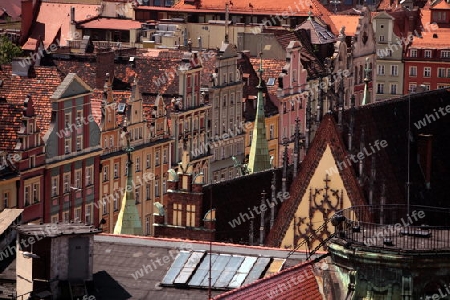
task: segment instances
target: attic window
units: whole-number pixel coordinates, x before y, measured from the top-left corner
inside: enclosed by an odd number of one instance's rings
[[[438,38],[438,36],[435,32],[433,35],[433,38]]]
[[[273,86],[275,83],[275,78],[269,78],[267,84],[267,86]]]

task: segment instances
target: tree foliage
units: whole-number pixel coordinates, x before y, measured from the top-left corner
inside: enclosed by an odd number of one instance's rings
[[[6,64],[12,61],[13,58],[18,56],[22,54],[22,52],[21,48],[12,43],[6,36],[2,36],[1,38],[0,36],[0,65],[2,64]]]

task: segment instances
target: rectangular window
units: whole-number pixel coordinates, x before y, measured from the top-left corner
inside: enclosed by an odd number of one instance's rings
[[[70,173],[65,173],[63,176],[63,187],[64,193],[66,193],[70,191]]]
[[[391,84],[391,88],[390,93],[394,95],[398,94],[397,93],[397,84]]]
[[[438,78],[445,78],[446,76],[446,69],[444,68],[438,68],[438,75],[437,73]]]
[[[223,103],[223,106],[226,107],[227,103],[227,95],[225,95],[227,94],[223,95],[222,99]]]
[[[173,203],[173,224],[171,225],[178,226],[182,226],[182,204]]]
[[[431,67],[424,67],[424,69],[423,76],[426,77],[431,77]]]
[[[118,198],[120,194],[118,191],[115,191],[113,195],[113,207],[114,211],[117,211],[118,209]]]
[[[385,66],[383,65],[378,65],[377,68],[378,71],[377,72],[378,75],[384,75],[385,73]]]
[[[190,204],[186,205],[186,226],[189,227],[194,227],[196,226],[195,221],[195,209],[196,209],[195,205],[188,205]]]
[[[140,203],[140,186],[137,186],[135,190],[135,200],[136,204]]]
[[[159,197],[160,193],[159,188],[159,179],[155,180],[155,186],[154,184],[155,192],[155,197]]]
[[[40,187],[39,183],[34,183],[33,186],[33,200],[35,203],[39,202],[40,198],[39,196],[40,192]]]
[[[432,56],[432,51],[430,50],[425,50],[424,53],[424,57],[427,58],[431,58]]]
[[[274,139],[274,125],[270,125],[269,134],[269,138],[270,140]]]
[[[135,171],[138,172],[140,171],[140,157],[136,157],[135,166]]]
[[[385,40],[385,39],[384,35],[380,35],[379,37],[379,41],[382,42],[386,41]]]
[[[391,75],[394,76],[398,76],[398,66],[396,65],[391,65]]]
[[[75,213],[75,221],[81,221],[81,208],[76,208]]]
[[[148,215],[146,218],[146,235],[150,235],[150,218]]]
[[[71,151],[71,139],[65,139],[65,154],[69,154]]]
[[[151,167],[151,154],[147,154],[146,157],[146,167],[147,169]]]
[[[92,205],[86,205],[85,208],[86,209],[85,214],[85,224],[91,224],[92,220],[91,218],[92,212]]]
[[[384,84],[380,83],[378,83],[377,86],[377,94],[384,94]]]
[[[81,151],[82,149],[82,136],[78,136],[76,139],[76,149],[77,151]]]
[[[417,84],[415,83],[410,83],[408,89],[409,92],[415,92],[416,90]]]
[[[93,166],[91,166],[86,168],[86,186],[89,186],[93,184]]]
[[[410,49],[410,57],[415,58],[417,57],[417,49]]]
[[[167,149],[166,147],[163,151],[163,163],[166,164],[167,164],[168,160],[167,162]]]
[[[69,130],[70,130],[71,126],[70,126],[72,122],[71,119],[71,115],[72,114],[68,113],[66,114],[65,115],[65,128]]]
[[[31,205],[30,204],[30,186],[25,186],[24,191],[24,196],[25,206]]]
[[[58,176],[54,176],[53,178],[52,176],[52,197],[57,196],[59,193],[59,178]]]
[[[151,189],[150,184],[146,184],[146,199],[149,200],[151,199]]]
[[[156,151],[155,156],[155,165],[158,166],[159,166],[160,162],[159,161],[159,151]]]
[[[114,163],[114,178],[117,179],[118,177],[118,171],[119,167],[118,163]]]
[[[107,203],[108,195],[104,195],[102,202],[102,213],[103,215],[107,214]]]
[[[416,77],[417,75],[417,66],[410,66],[409,69],[409,76]]]
[[[442,50],[441,53],[441,58],[450,58],[450,51],[448,51]]]
[[[109,180],[109,166],[104,166],[103,171],[103,181],[105,182]]]
[[[166,179],[162,179],[164,180],[162,182],[163,194],[167,193],[167,183]]]
[[[8,208],[9,206],[9,192],[4,192],[4,197],[3,201],[4,205],[4,208]]]
[[[76,116],[76,120],[75,120],[77,127],[81,127],[83,123],[82,112],[81,110],[78,110]]]

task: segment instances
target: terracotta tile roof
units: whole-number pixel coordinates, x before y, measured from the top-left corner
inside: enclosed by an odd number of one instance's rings
[[[431,5],[430,9],[443,10],[450,10],[450,3],[449,3],[445,0],[438,0],[431,4]]]
[[[423,9],[420,11],[421,15],[421,20],[423,25],[424,25],[431,22],[431,11],[428,9]]]
[[[319,290],[319,286],[315,277],[313,267],[313,262],[309,261],[284,270],[267,277],[258,280],[252,283],[217,296],[212,299],[219,300],[223,299],[230,300],[234,299],[239,300],[243,299],[248,300],[265,300],[272,299],[287,300],[291,299],[302,300],[314,300],[325,299]]]
[[[21,122],[23,114],[22,110],[23,106],[17,104],[11,103],[4,101],[0,101],[0,151],[5,151],[10,152],[15,148],[17,141],[17,133],[21,126]]]
[[[270,33],[274,34],[275,38],[280,45],[281,45],[283,49],[286,49],[291,41],[298,41],[298,39],[295,34],[294,32],[283,29],[271,29],[265,28],[262,33]]]
[[[340,15],[331,15],[330,18],[335,26],[335,27],[339,29],[343,26],[345,26],[345,32],[346,36],[354,36],[356,32],[357,27],[359,23],[360,16]]]
[[[21,0],[0,0],[0,13],[2,12],[6,12],[8,16],[13,17],[11,18],[16,19],[20,18],[21,14]]]
[[[46,49],[59,38],[60,45],[65,46],[70,38],[70,31],[69,27],[70,23],[70,13],[71,7],[75,7],[75,21],[79,22],[93,16],[97,16],[101,6],[99,5],[76,4],[52,3],[44,2],[40,4],[39,12],[35,22],[37,23],[33,26],[33,30],[26,43],[21,47],[25,50],[35,50],[38,42],[39,38],[43,39],[43,42]]]
[[[277,215],[283,217],[277,217],[273,227],[266,239],[266,244],[269,246],[279,247],[303,197],[307,191],[307,189],[325,150],[328,144],[331,149],[334,159],[339,162],[344,161],[348,154],[344,143],[332,115],[326,115],[320,124],[316,134],[306,155],[300,167],[299,174],[294,180],[290,188],[290,198],[283,203]],[[365,205],[364,196],[359,186],[354,170],[351,168],[343,168],[340,172],[347,194],[352,205]]]
[[[12,76],[12,71],[11,66],[3,66],[0,70],[0,74],[3,73],[0,78],[5,78],[2,87],[0,87],[0,97],[6,98],[8,102],[19,105],[23,105],[24,101],[28,94],[32,97],[35,108],[35,112],[37,116],[37,126],[40,130],[42,135],[44,135],[48,129],[50,124],[52,109],[50,99],[56,89],[63,80],[62,75],[55,67],[34,67],[32,77],[26,77]]]
[[[276,95],[276,91],[278,87],[278,78],[282,70],[286,63],[286,60],[268,59],[263,59],[263,79],[267,85],[269,78],[275,78],[275,84],[271,86],[267,86],[268,92],[272,95]],[[256,58],[250,58],[250,61],[256,73],[259,69],[260,65],[260,59],[255,57]]]
[[[320,15],[328,10],[322,10],[318,7],[323,6],[316,0],[301,1],[295,5],[291,0],[281,0],[276,2],[269,0],[248,1],[246,0],[234,0],[232,6],[229,6],[230,13],[249,14],[274,14],[272,15],[278,14],[283,10],[294,16],[307,16],[311,5],[312,7],[312,11],[314,15]],[[181,11],[192,10],[213,11],[217,11],[223,13],[225,9],[225,3],[221,0],[214,0],[202,1],[200,6],[196,7],[196,4],[187,3],[183,0],[181,0],[172,7],[175,9]],[[250,3],[254,8],[249,7]]]
[[[410,46],[410,48],[423,49],[450,49],[450,42],[449,44],[450,36],[450,28],[443,28],[437,30],[428,32],[423,30],[422,35],[422,39],[414,35],[413,41]]]
[[[104,29],[121,30],[140,29],[141,27],[141,23],[137,21],[124,19],[108,18],[97,18],[99,19],[95,19],[79,24],[80,29],[81,28],[88,29]]]

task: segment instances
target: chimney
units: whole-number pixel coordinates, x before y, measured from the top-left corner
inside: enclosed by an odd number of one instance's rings
[[[78,39],[78,36],[76,36],[76,31],[75,14],[75,7],[70,7],[70,15],[69,32],[69,39],[67,40],[74,40]]]
[[[75,7],[71,7],[70,10],[70,20],[71,24],[74,24],[75,22]]]
[[[431,179],[432,157],[432,146],[433,136],[430,134],[418,134],[418,149],[417,160],[420,167],[425,180],[426,189],[430,189]]]
[[[97,52],[96,57],[97,64],[96,75],[96,88],[101,89],[103,89],[105,82],[105,74],[109,73],[110,77],[111,84],[114,78],[114,61],[115,55],[113,51],[106,51],[104,52]]]

